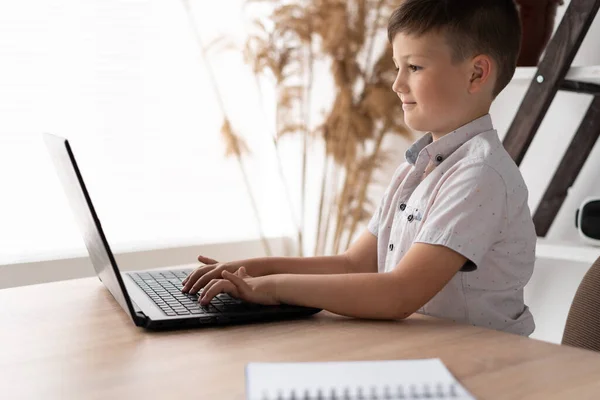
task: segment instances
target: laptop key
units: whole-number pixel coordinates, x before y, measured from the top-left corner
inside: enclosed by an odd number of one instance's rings
[[[222,303],[229,305],[236,305],[243,304],[243,301],[235,299],[225,299],[227,300],[222,300]]]
[[[225,312],[228,308],[231,309],[231,307],[227,307],[227,306],[223,304],[217,305],[211,304],[211,306],[212,306],[220,312]]]
[[[196,303],[197,301],[187,298],[182,299],[178,300],[183,304],[189,304]]]
[[[201,306],[205,311],[213,313],[219,313],[219,311],[214,305],[210,304],[209,304],[205,306]]]

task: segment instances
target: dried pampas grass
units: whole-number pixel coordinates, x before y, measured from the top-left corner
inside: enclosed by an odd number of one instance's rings
[[[391,160],[382,147],[385,138],[391,135],[410,135],[409,129],[404,125],[401,103],[391,89],[395,74],[391,48],[386,39],[387,18],[402,0],[246,0],[246,8],[258,3],[269,6],[269,16],[254,20],[243,50],[245,61],[254,71],[256,80],[271,78],[277,92],[276,132],[272,139],[276,149],[280,140],[291,135],[302,135],[300,216],[297,220],[293,214],[297,227],[300,256],[304,250],[307,165],[307,154],[313,144],[323,145],[324,169],[320,184],[318,217],[314,255],[335,254],[347,248],[357,232],[359,225],[366,222],[375,210],[374,203],[368,196],[369,189],[374,182],[374,174]],[[313,122],[315,90],[314,86],[316,65],[328,64],[336,95],[321,120]],[[250,193],[242,158],[249,150],[232,127],[221,102],[224,118],[221,133],[225,141],[228,155],[237,158]],[[217,98],[222,102],[200,37],[196,29],[196,34],[211,76]],[[281,162],[278,154],[279,171],[283,178]],[[286,185],[286,193],[292,210],[291,199]],[[263,238],[260,221],[256,212],[259,230]],[[190,15],[188,0],[182,0],[186,6]]]
[[[385,36],[387,19],[400,0],[302,0],[290,1],[250,0],[246,3],[270,3],[272,11],[267,20],[259,20],[254,23],[255,31],[249,36],[245,51],[246,59],[256,74],[272,76],[279,94],[277,132],[278,138],[291,134],[303,135],[302,198],[305,194],[307,140],[321,140],[325,147],[324,173],[321,177],[317,237],[314,254],[338,253],[349,246],[359,225],[367,221],[375,209],[367,195],[375,171],[383,167],[387,159],[381,147],[386,135],[408,135],[409,131],[404,124],[401,104],[391,89],[395,73],[390,45],[386,43],[382,51],[376,52],[377,39]],[[315,63],[327,59],[336,91],[335,98],[323,120],[315,127],[310,121]],[[302,201],[301,221],[303,217],[304,200]],[[301,222],[299,239],[303,234]]]

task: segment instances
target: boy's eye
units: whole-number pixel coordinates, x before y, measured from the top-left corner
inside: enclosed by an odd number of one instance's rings
[[[410,64],[412,65],[409,65],[409,70],[410,68],[411,72],[415,72],[421,69],[421,67],[414,65]]]

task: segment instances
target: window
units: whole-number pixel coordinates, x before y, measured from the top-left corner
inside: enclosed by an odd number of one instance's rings
[[[84,246],[40,135],[47,132],[67,137],[70,141],[109,241],[116,250],[139,246],[152,247],[253,238],[258,238],[257,224],[239,166],[234,158],[224,158],[224,146],[219,133],[222,115],[182,2],[175,1],[75,0],[23,0],[0,4],[0,241],[0,264],[84,252]],[[216,54],[211,60],[228,112],[235,127],[248,143],[254,155],[245,161],[247,173],[258,205],[265,234],[269,236],[291,235],[293,230],[289,211],[279,177],[271,136],[269,110],[260,110],[254,76],[242,61],[241,53]],[[216,34],[225,33],[243,43],[242,0],[223,2],[192,1],[197,25],[208,43]]]

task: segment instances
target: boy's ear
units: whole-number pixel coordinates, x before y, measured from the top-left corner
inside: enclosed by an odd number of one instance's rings
[[[471,66],[471,75],[469,81],[469,93],[476,93],[489,86],[492,84],[493,63],[490,57],[486,55],[478,55],[472,59]]]

